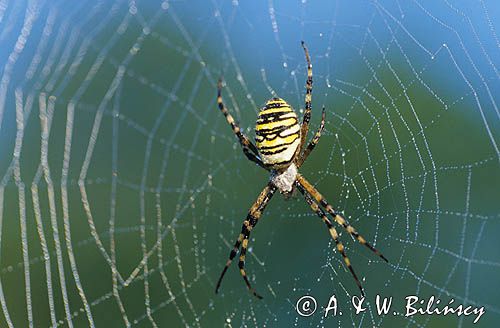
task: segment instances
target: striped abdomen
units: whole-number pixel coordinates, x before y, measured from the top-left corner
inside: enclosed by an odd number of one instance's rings
[[[287,102],[279,98],[273,98],[266,103],[259,113],[255,129],[256,137],[255,135],[256,144],[262,159],[263,163],[274,169],[282,169],[290,165],[294,158],[298,147],[300,143],[300,127],[296,113]]]

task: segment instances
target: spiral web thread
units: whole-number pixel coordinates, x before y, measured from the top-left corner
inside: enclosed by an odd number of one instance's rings
[[[324,46],[311,52],[314,66],[314,103],[334,104],[337,97],[351,105],[341,110],[327,108],[327,123],[321,144],[327,151],[318,171],[306,173],[315,184],[332,178],[343,188],[334,196],[340,209],[349,207],[371,219],[367,234],[380,249],[398,248],[385,272],[387,289],[396,280],[412,281],[415,296],[428,289],[438,296],[455,298],[459,302],[485,307],[489,316],[499,319],[500,305],[482,298],[471,285],[476,271],[498,276],[500,264],[498,253],[486,248],[493,245],[500,217],[497,204],[481,210],[474,200],[484,195],[485,174],[498,184],[500,113],[498,107],[500,44],[497,33],[500,10],[493,1],[479,1],[470,9],[445,0],[435,3],[374,1],[357,3],[369,13],[368,19],[345,23],[340,0],[327,7],[325,17],[313,9],[319,5],[306,0],[289,10],[270,0],[248,8],[237,2],[209,2],[198,23],[186,3],[178,1],[149,4],[154,10],[144,9],[133,1],[77,3],[70,7],[62,1],[0,1],[0,148],[0,253],[3,259],[0,276],[1,326],[98,326],[103,316],[102,309],[113,308],[117,325],[160,325],[171,320],[183,326],[207,326],[212,312],[228,326],[274,324],[285,314],[301,326],[291,298],[284,303],[259,303],[241,299],[234,307],[216,305],[220,298],[213,294],[214,282],[232,240],[245,213],[219,176],[245,183],[241,167],[246,165],[233,135],[215,110],[215,84],[222,70],[226,78],[224,98],[237,118],[252,118],[243,109],[256,108],[268,97],[285,94],[295,105],[303,102],[305,65],[299,44],[290,45],[283,31],[293,24],[302,39],[315,38]],[[439,127],[447,125],[448,113],[464,109],[483,151],[466,144],[463,156],[447,159],[433,147]],[[344,292],[351,282],[331,244],[323,253],[325,265],[312,273],[300,273],[291,283],[306,292],[327,276]],[[152,46],[161,49],[182,63],[164,83],[135,68],[135,60],[148,60],[143,49]],[[148,121],[122,107],[130,82],[158,98],[154,120]],[[268,44],[255,50],[254,64],[258,73],[248,71],[240,56],[238,33],[250,33],[260,24]],[[369,79],[339,75],[337,47],[346,47]],[[85,254],[98,257],[99,269],[110,276],[105,290],[89,290],[93,276],[81,272],[91,261]],[[116,263],[121,255],[116,238],[131,238],[140,249],[132,258],[134,264],[126,269]],[[141,163],[139,171],[123,171],[126,159],[122,138],[127,134],[140,141],[131,152]],[[249,254],[256,275],[266,273],[266,260],[276,260],[269,245]],[[371,306],[366,314],[340,319],[377,326],[384,323]],[[298,218],[315,216],[304,207],[292,214],[283,203],[278,203],[275,216]],[[430,274],[445,256],[451,264],[445,280],[433,281]],[[119,207],[124,205],[122,189],[132,198],[133,216],[125,225]],[[443,192],[449,191],[449,178],[463,198],[443,202]],[[413,267],[410,257],[416,249],[426,250],[423,265]],[[129,288],[141,289],[141,306],[130,305]],[[261,279],[261,288],[273,294],[282,282]],[[224,199],[229,206],[214,219],[214,199]],[[39,317],[33,299],[44,299],[48,317]],[[425,326],[431,319],[404,318],[408,326]],[[204,230],[216,219],[219,231],[214,240]],[[451,220],[454,226],[450,244],[441,240]],[[24,294],[21,300],[6,282],[14,279]],[[92,169],[102,156],[108,158],[106,170]],[[389,193],[397,193],[391,212],[384,203]],[[414,90],[425,96],[432,108],[422,107]],[[106,203],[93,194],[99,187],[107,191]],[[459,289],[452,281],[462,268],[464,278]],[[269,53],[281,64],[278,68],[263,59]],[[271,76],[271,68],[286,77],[280,82]],[[351,257],[367,257],[354,247],[350,247]],[[87,228],[75,236],[75,220]],[[432,234],[423,234],[420,226],[432,224]],[[441,84],[450,83],[456,88],[450,95]],[[352,159],[360,155],[356,173],[352,169]],[[211,145],[207,152],[199,150],[205,139]],[[317,317],[308,324],[321,326],[324,319]],[[172,170],[179,170],[174,183],[169,180]],[[99,88],[92,102],[86,93]],[[357,216],[348,216],[354,225],[361,222]],[[360,114],[369,125],[358,126]],[[435,71],[446,76],[436,83]],[[107,144],[107,155],[102,155],[101,143]],[[250,135],[252,124],[241,124]],[[459,325],[469,324],[468,319],[460,318]],[[384,225],[391,233],[378,232]],[[240,293],[227,289],[226,296]],[[168,64],[169,56],[157,62]],[[440,31],[434,39],[429,31]],[[190,234],[189,243],[180,239]],[[232,150],[221,154],[216,149]]]

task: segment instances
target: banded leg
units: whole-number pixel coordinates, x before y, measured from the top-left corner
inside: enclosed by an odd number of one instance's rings
[[[302,122],[301,129],[301,138],[300,151],[302,151],[304,147],[308,132],[311,115],[312,88],[312,82],[313,84],[312,75],[312,66],[308,50],[303,40],[301,43],[304,50],[305,55],[307,63],[307,75],[306,86],[305,105],[305,109]]]
[[[337,249],[342,256],[345,264],[349,270],[361,292],[361,296],[365,296],[364,291],[360,282],[352,266],[350,261],[345,252],[344,247],[342,243],[339,239],[339,235],[329,219],[327,218],[326,214],[319,206],[311,197],[310,195],[306,193],[304,189],[300,184],[296,183],[299,190],[301,192],[313,211],[321,218],[326,225],[328,229],[330,234],[334,241],[336,245]]]
[[[309,194],[332,216],[338,224],[342,225],[344,229],[354,237],[359,243],[363,245],[369,249],[374,253],[385,261],[388,262],[384,255],[369,243],[357,232],[353,226],[349,225],[343,217],[332,208],[332,207],[313,185],[312,186],[301,174],[297,174],[296,180],[305,190]]]
[[[323,107],[322,113],[322,117],[320,125],[314,136],[302,153],[298,158],[297,165],[298,168],[302,165],[318,143],[325,125],[325,108]]]
[[[262,300],[262,296],[258,294],[254,288],[252,288],[252,287],[246,273],[245,268],[245,260],[246,254],[248,247],[248,243],[250,235],[250,231],[248,231],[248,233],[243,240],[241,248],[241,251],[239,259],[238,266],[240,270],[240,274],[241,274],[250,292],[256,297]]]
[[[258,151],[255,145],[242,133],[240,128],[232,116],[228,111],[223,102],[221,93],[222,87],[222,81],[220,78],[217,85],[217,99],[218,107],[225,117],[227,121],[231,127],[233,132],[237,137],[242,147],[244,153],[248,159],[254,162],[267,170],[267,169],[258,155]]]
[[[243,223],[241,231],[238,238],[235,243],[233,248],[230,253],[229,258],[221,274],[217,283],[215,292],[218,293],[221,283],[226,272],[232,261],[236,255],[240,247],[242,247],[241,255],[239,259],[239,264],[240,272],[248,288],[256,297],[261,298],[251,286],[244,267],[245,265],[245,259],[250,232],[257,223],[262,213],[275,192],[277,188],[270,182],[262,191],[250,209],[246,219]]]

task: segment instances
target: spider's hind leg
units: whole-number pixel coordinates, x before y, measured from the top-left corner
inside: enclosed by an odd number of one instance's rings
[[[296,162],[298,169],[303,164],[311,152],[312,152],[319,141],[323,131],[325,123],[325,109],[323,106],[322,113],[322,117],[320,125],[315,133],[314,137],[311,140],[305,149],[301,152],[297,158]]]
[[[303,48],[306,59],[307,65],[307,75],[306,86],[305,105],[305,109],[302,122],[301,129],[301,138],[300,151],[302,151],[305,144],[305,140],[307,137],[311,115],[312,90],[312,86],[313,82],[312,77],[312,66],[308,50],[306,46],[304,41],[301,42]]]
[[[259,156],[258,150],[254,144],[250,140],[241,130],[239,126],[235,121],[231,114],[228,111],[223,102],[221,93],[222,91],[222,79],[219,79],[217,85],[217,99],[218,107],[225,117],[228,123],[231,127],[233,132],[238,139],[244,153],[247,158],[267,170],[267,168]]]

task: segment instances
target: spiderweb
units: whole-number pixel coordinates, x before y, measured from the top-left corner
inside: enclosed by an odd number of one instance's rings
[[[387,326],[472,325],[471,317],[441,316],[403,316],[403,298],[409,294],[486,308],[479,326],[496,326],[500,321],[500,297],[496,289],[500,267],[499,249],[500,117],[498,106],[500,44],[498,37],[500,6],[494,1],[461,2],[441,1],[347,1],[286,3],[270,0],[247,3],[220,1],[197,3],[170,1],[142,4],[131,2],[0,1],[0,327],[118,326],[193,327]],[[215,103],[216,80],[223,74],[225,103],[250,136],[258,109],[272,95],[279,95],[299,110],[303,105],[306,66],[299,40],[305,40],[311,52],[314,75],[312,131],[318,124],[322,105],[327,109],[327,125],[320,143],[301,171],[348,220],[391,261],[384,264],[344,233],[340,236],[367,292],[366,311],[358,315],[348,303],[357,288],[322,223],[299,196],[285,202],[279,194],[271,202],[251,237],[247,267],[252,283],[264,297],[262,302],[250,297],[234,263],[225,278],[220,295],[214,295],[214,285],[249,207],[267,180],[266,174],[245,158]],[[302,295],[314,295],[322,308],[335,293],[342,315],[325,317],[320,310],[311,317],[300,317],[294,304]],[[397,313],[378,316],[373,301],[374,295],[393,296]]]

